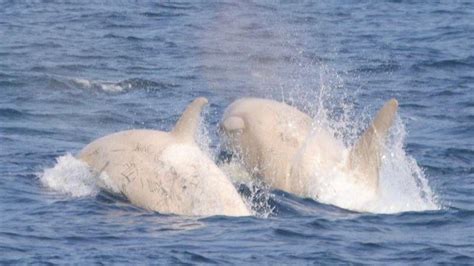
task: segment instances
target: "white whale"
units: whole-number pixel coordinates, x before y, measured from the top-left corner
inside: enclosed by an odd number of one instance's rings
[[[327,130],[321,127],[313,127],[311,117],[295,108],[283,103],[271,100],[252,98],[243,98],[232,103],[226,110],[221,121],[220,128],[223,133],[225,146],[238,156],[247,170],[275,188],[301,196],[314,198],[318,200],[352,210],[365,211],[365,203],[375,198],[378,193],[378,183],[383,143],[396,114],[398,103],[395,99],[388,101],[378,113],[373,121],[353,147],[348,149]],[[353,199],[341,201],[342,194],[355,195]]]
[[[195,134],[199,124],[200,115],[202,108],[208,101],[204,98],[197,98],[187,108],[171,132],[165,132],[153,130],[132,130],[115,133],[98,139],[88,145],[79,153],[78,158],[88,164],[97,175],[105,175],[111,182],[101,185],[107,189],[111,189],[124,195],[134,205],[153,211],[182,215],[203,216],[219,215],[236,216],[245,216],[252,215],[243,200],[228,177],[199,148],[195,142]]]

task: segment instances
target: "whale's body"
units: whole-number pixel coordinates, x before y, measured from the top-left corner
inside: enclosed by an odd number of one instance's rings
[[[234,152],[241,160],[248,171],[261,178],[272,187],[302,196],[320,199],[323,195],[323,190],[332,189],[337,193],[338,188],[326,188],[327,180],[323,180],[325,175],[337,172],[343,175],[346,183],[354,188],[364,191],[364,198],[369,200],[378,194],[378,181],[382,146],[388,131],[393,122],[398,105],[397,101],[393,99],[387,102],[377,115],[373,122],[352,148],[348,149],[327,130],[318,126],[313,126],[311,117],[295,108],[284,103],[271,100],[254,98],[243,98],[232,103],[225,111],[220,127],[223,133],[226,147]],[[351,206],[342,206],[350,209],[363,210],[362,204]],[[341,180],[329,180],[335,184]]]
[[[107,176],[111,184],[103,184],[104,188],[123,194],[133,204],[146,209],[163,213],[204,216],[217,215],[240,216],[250,215],[250,212],[228,177],[202,152],[194,141],[194,137],[202,107],[208,101],[203,98],[198,98],[188,107],[178,122],[173,131],[167,132],[152,130],[132,130],[119,132],[97,139],[85,147],[78,155],[79,159],[87,163],[96,174],[102,174]]]

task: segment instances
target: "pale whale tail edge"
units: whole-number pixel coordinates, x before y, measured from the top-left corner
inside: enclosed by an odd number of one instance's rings
[[[395,99],[391,99],[385,103],[383,107],[380,109],[369,127],[365,131],[352,148],[349,155],[348,165],[349,169],[355,173],[354,178],[358,179],[357,181],[368,185],[376,191],[378,190],[379,172],[381,163],[382,149],[388,132],[394,121],[398,107],[398,101]]]
[[[177,122],[171,133],[173,135],[177,138],[183,141],[188,142],[194,142],[195,140],[196,132],[199,126],[201,114],[203,107],[208,103],[207,99],[203,97],[199,97],[189,104]]]

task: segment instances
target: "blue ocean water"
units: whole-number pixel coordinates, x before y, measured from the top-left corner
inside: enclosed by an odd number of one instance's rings
[[[306,2],[276,1],[145,3],[133,1],[0,1],[0,263],[119,264],[216,264],[411,263],[474,263],[474,5],[472,1],[310,1]],[[355,212],[238,180],[239,172],[227,171],[244,197],[250,197],[256,214],[252,217],[184,217],[147,212],[97,188],[74,167],[73,154],[98,137],[121,130],[136,128],[170,129],[187,103],[198,96],[205,96],[211,101],[206,114],[203,143],[221,164],[217,125],[226,106],[239,97],[254,96],[283,100],[327,121],[345,142],[351,143],[386,99],[394,97],[400,101],[399,117],[389,144],[382,184],[388,196],[367,213]]]

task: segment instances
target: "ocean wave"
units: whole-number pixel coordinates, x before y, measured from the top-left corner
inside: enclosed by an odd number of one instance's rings
[[[120,81],[114,81],[96,80],[81,78],[66,77],[56,76],[48,76],[48,87],[52,88],[63,89],[78,89],[86,91],[92,91],[110,93],[125,93],[131,91],[144,89],[145,90],[159,90],[173,88],[176,86],[168,83],[159,82],[138,78],[133,78]]]
[[[0,108],[0,117],[13,118],[19,118],[25,115],[26,113],[13,108]]]
[[[411,68],[417,70],[426,68],[429,69],[433,69],[454,70],[459,71],[460,69],[469,68],[474,68],[474,58],[473,56],[469,56],[469,57],[457,59],[432,60],[421,62],[413,65]]]

